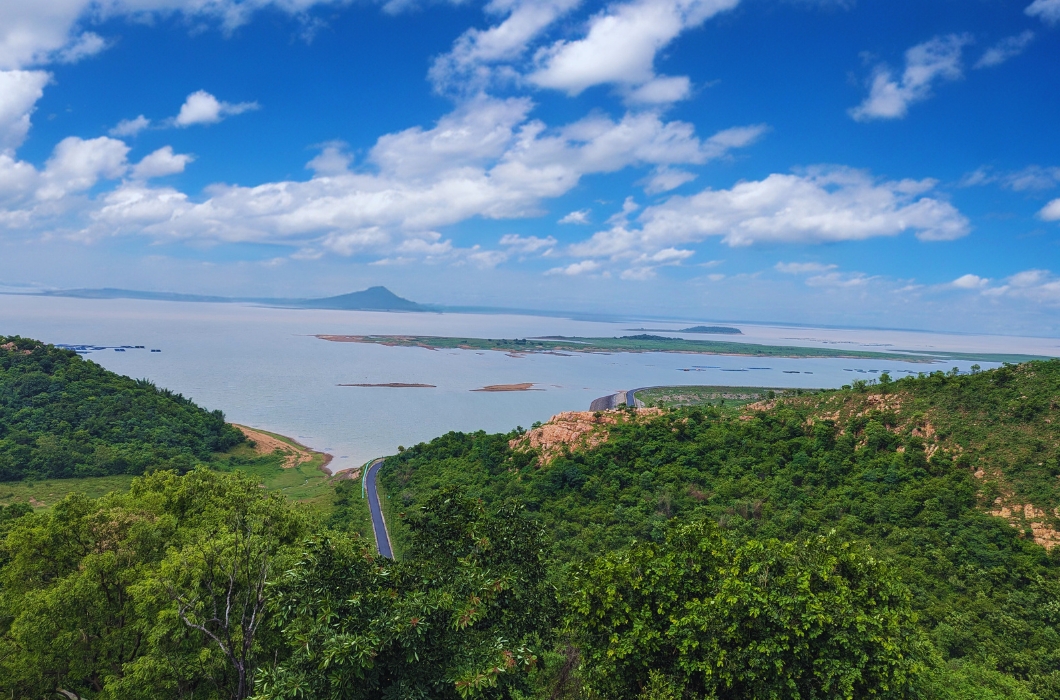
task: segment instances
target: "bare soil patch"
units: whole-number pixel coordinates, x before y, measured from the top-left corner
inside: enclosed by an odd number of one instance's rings
[[[307,447],[295,443],[292,445],[266,433],[242,425],[232,424],[237,428],[250,440],[255,443],[254,449],[257,454],[264,456],[273,454],[278,450],[284,457],[283,468],[290,469],[312,460],[315,453]],[[323,467],[324,471],[330,474],[330,470],[326,469],[326,465],[330,460],[330,455],[326,455]]]

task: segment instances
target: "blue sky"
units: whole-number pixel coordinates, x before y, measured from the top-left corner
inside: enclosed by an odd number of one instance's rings
[[[750,320],[1060,335],[1060,0],[626,0],[610,3],[569,0],[418,1],[262,0],[37,0],[0,6],[0,284],[50,287],[110,286],[213,294],[316,296],[383,284],[406,297],[428,302]]]

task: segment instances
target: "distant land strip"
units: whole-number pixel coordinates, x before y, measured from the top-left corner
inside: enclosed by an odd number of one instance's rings
[[[700,325],[676,330],[672,329],[654,329],[644,328],[626,329],[624,330],[635,332],[659,332],[682,333],[715,334],[719,334],[742,335],[742,331],[738,328],[725,326],[704,326]]]
[[[534,383],[518,383],[515,384],[488,385],[478,389],[470,390],[477,392],[498,392],[521,391],[543,391],[543,389],[534,389]]]
[[[467,337],[449,337],[402,335],[321,335],[314,337],[331,342],[365,343],[397,347],[418,347],[432,350],[449,349],[490,350],[523,353],[553,353],[558,351],[586,353],[659,352],[760,357],[873,359],[925,364],[954,360],[1017,363],[1048,358],[1043,356],[989,353],[897,352],[864,351],[830,348],[762,345],[732,341],[687,339],[650,335],[640,335],[609,338],[598,338],[554,336],[518,339],[490,339]]]
[[[409,383],[392,382],[388,383],[341,383],[336,386],[349,387],[372,387],[395,388],[436,388],[436,385],[420,383]]]

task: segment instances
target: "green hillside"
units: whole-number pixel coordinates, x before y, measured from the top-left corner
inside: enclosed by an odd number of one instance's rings
[[[0,482],[34,478],[62,478],[144,473],[147,469],[168,468],[185,470],[214,453],[226,450],[245,440],[241,432],[226,423],[222,412],[202,409],[188,399],[144,380],[134,380],[108,371],[74,353],[25,338],[0,336]]]
[[[819,533],[862,544],[892,565],[910,591],[918,626],[947,667],[989,682],[980,674],[997,672],[1019,682],[1018,692],[1033,691],[1043,698],[1060,698],[1060,556],[1057,509],[1060,504],[1060,362],[1053,359],[964,376],[936,372],[928,377],[855,384],[851,389],[764,401],[737,411],[708,407],[672,409],[597,425],[570,449],[543,460],[541,449],[532,449],[534,433],[499,435],[451,433],[388,459],[381,476],[393,510],[412,514],[441,487],[454,484],[493,507],[509,501],[522,502],[557,541],[556,562],[569,567],[634,542],[662,543],[672,522],[708,519],[739,540],[794,540]],[[392,518],[399,546],[408,535],[398,518]]]

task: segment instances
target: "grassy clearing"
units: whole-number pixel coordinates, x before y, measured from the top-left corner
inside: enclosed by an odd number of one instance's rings
[[[809,389],[791,389],[760,387],[696,386],[671,386],[669,387],[655,387],[637,392],[636,398],[644,402],[646,406],[669,408],[689,406],[712,406],[736,409],[755,402],[780,397],[789,397],[815,394],[819,390]]]
[[[111,491],[123,491],[128,489],[133,477],[128,475],[42,480],[38,481],[30,480],[0,483],[0,505],[8,505],[18,502],[29,502],[37,509],[48,509],[71,493],[82,492],[93,498],[99,497]]]
[[[270,491],[279,490],[292,502],[301,503],[325,516],[332,511],[334,497],[334,481],[321,468],[325,462],[325,454],[313,452],[310,460],[291,468],[284,469],[285,455],[279,451],[263,455],[247,444],[241,444],[226,452],[215,455],[208,465],[221,471],[242,471],[257,479]],[[134,477],[130,475],[117,475],[66,479],[30,480],[0,483],[0,505],[8,505],[15,502],[28,502],[41,511],[50,508],[71,493],[80,492],[94,498],[102,496],[112,491],[123,491],[128,489]],[[306,451],[305,447],[282,435],[265,433],[299,451]],[[362,505],[365,523],[369,523],[366,505]],[[352,504],[353,511],[359,510],[358,505]]]

